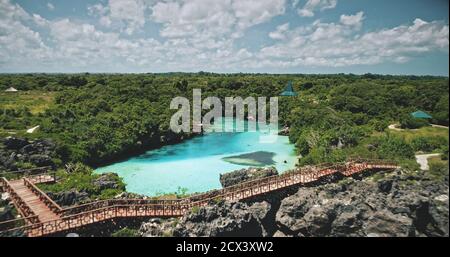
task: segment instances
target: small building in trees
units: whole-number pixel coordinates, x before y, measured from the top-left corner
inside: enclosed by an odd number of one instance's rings
[[[283,92],[282,91],[281,96],[295,96],[299,95],[294,91],[292,84],[292,83],[293,82],[289,81]]]
[[[5,92],[17,92],[18,90],[13,87],[11,87],[7,89],[6,88]]]
[[[432,119],[432,116],[425,112],[420,110],[419,110],[415,112],[413,112],[412,111],[411,116],[416,119],[426,119],[424,120]]]

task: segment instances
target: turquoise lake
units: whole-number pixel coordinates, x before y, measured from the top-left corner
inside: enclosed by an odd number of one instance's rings
[[[275,140],[268,142],[264,137],[274,133],[269,131],[259,131],[231,132],[214,132],[190,139],[178,144],[165,146],[159,149],[151,150],[141,155],[130,159],[97,169],[96,173],[115,172],[125,180],[127,191],[150,196],[177,192],[181,188],[186,189],[188,193],[201,192],[221,188],[219,176],[224,173],[253,166],[274,166],[281,172],[294,168],[297,160],[294,151],[294,145],[289,143],[288,137],[272,135]]]

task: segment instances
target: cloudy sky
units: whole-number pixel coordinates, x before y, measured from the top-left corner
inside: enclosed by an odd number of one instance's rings
[[[184,71],[298,73],[359,73],[448,75],[449,65],[449,35],[448,0],[214,0],[86,0],[82,1],[52,0],[0,0],[0,72],[151,72]]]

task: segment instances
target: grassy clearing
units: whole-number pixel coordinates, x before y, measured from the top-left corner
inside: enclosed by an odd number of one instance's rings
[[[428,162],[430,169],[428,172],[431,176],[437,180],[444,180],[446,175],[447,176],[448,176],[449,168],[449,164],[448,160],[442,160],[441,157],[429,157]]]
[[[7,118],[3,118],[3,124],[0,124],[0,137],[12,136],[34,138],[39,137],[39,128],[35,133],[31,134],[26,133],[26,130],[40,124],[38,115],[53,106],[55,100],[56,92],[51,92],[34,90],[34,91],[4,92],[0,92],[0,110],[13,110],[20,113],[18,114],[5,114]]]
[[[390,133],[404,137],[407,142],[411,142],[412,139],[419,137],[445,137],[448,141],[449,137],[449,134],[448,136],[449,130],[445,128],[432,127],[430,126],[428,127],[423,127],[419,129],[413,130],[405,129],[407,130],[399,131],[389,131],[389,134]]]
[[[28,108],[33,115],[41,113],[53,105],[55,97],[55,92],[35,91],[20,91],[18,92],[0,92],[0,108],[9,109],[13,109]]]

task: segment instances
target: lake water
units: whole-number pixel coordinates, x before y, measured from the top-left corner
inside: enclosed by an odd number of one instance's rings
[[[104,167],[98,168],[96,173],[114,172],[124,179],[127,186],[127,191],[150,196],[176,192],[183,188],[189,193],[200,192],[221,188],[219,180],[220,174],[252,166],[275,166],[280,173],[294,167],[297,160],[294,151],[294,146],[290,144],[287,136],[273,136],[273,143],[265,137],[274,133],[259,130],[251,132],[218,133],[214,132],[190,139],[179,144],[165,146],[159,149],[149,151],[142,155]],[[227,119],[224,123],[231,122]]]

